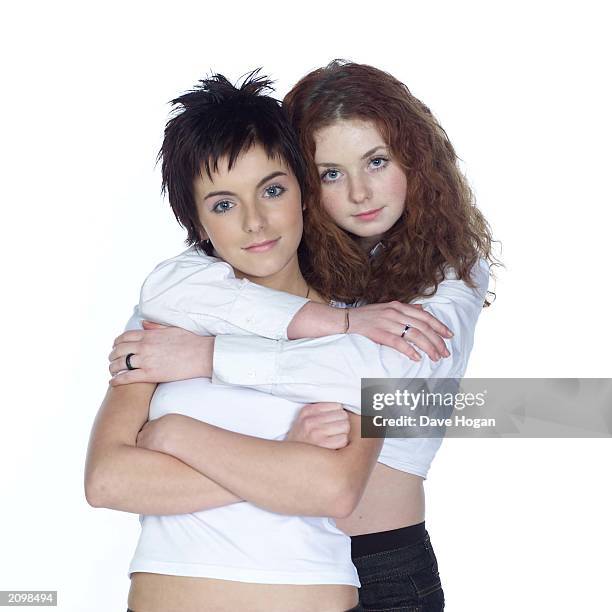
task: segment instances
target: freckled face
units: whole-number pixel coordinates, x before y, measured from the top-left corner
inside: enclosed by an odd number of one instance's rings
[[[341,120],[319,130],[314,135],[316,146],[315,161],[321,178],[322,190],[322,204],[338,226],[355,235],[373,242],[381,239],[383,235],[400,217],[405,207],[407,184],[405,172],[393,158],[388,147],[374,123],[360,120]]]
[[[205,231],[203,238],[210,240],[219,256],[231,265],[242,276],[261,278],[274,276],[289,266],[297,266],[297,248],[301,239],[303,226],[300,188],[295,176],[287,164],[279,158],[270,158],[260,145],[254,145],[239,156],[231,170],[228,169],[228,158],[219,159],[218,169],[210,179],[204,170],[194,181],[194,191],[199,219]]]

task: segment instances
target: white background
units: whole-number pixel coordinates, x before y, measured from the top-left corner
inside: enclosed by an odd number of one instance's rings
[[[1,71],[2,281],[3,394],[0,445],[0,589],[58,589],[61,610],[101,612],[125,609],[129,583],[126,571],[140,529],[135,515],[88,507],[81,480],[89,430],[107,384],[107,355],[138,297],[140,283],[156,263],[183,250],[183,233],[159,195],[159,169],[153,166],[171,99],[214,69],[233,79],[260,65],[277,80],[279,97],[306,72],[339,56],[391,71],[433,110],[449,134],[483,209],[503,247],[495,305],[481,315],[468,375],[476,377],[610,377],[610,154],[609,27],[601,3],[529,2],[352,2],[261,2],[243,6],[229,2],[118,3],[15,2],[3,11],[0,40]],[[428,479],[428,527],[437,552],[450,612],[608,610],[611,537],[610,440],[446,440]]]

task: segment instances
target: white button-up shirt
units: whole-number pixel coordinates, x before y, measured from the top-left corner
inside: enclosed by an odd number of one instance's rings
[[[342,334],[313,339],[287,340],[286,330],[292,318],[308,300],[234,278],[232,267],[218,259],[201,254],[192,247],[178,256],[162,263],[147,278],[142,288],[139,308],[141,316],[152,321],[181,327],[198,334],[216,335],[212,382],[249,387],[301,403],[338,402],[354,412],[360,412],[361,378],[463,378],[473,344],[475,327],[488,289],[489,265],[481,259],[471,272],[477,288],[471,288],[450,269],[433,296],[413,300],[451,329],[455,335],[447,343],[451,356],[435,362],[423,353],[421,361],[414,362],[392,348],[379,345],[360,335]],[[379,461],[395,468],[425,477],[442,439],[411,439],[392,438],[385,440]]]

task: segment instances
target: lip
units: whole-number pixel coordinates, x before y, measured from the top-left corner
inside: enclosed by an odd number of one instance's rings
[[[357,219],[365,221],[368,221],[376,219],[384,207],[381,207],[377,209],[372,209],[359,214],[353,215]]]
[[[271,250],[277,243],[281,239],[279,238],[262,242],[260,243],[256,243],[244,248],[244,250],[251,252],[265,252]]]

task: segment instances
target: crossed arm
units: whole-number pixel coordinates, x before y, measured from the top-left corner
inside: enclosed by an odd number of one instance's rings
[[[88,502],[93,506],[146,514],[179,514],[214,508],[246,500],[270,511],[286,514],[340,517],[348,516],[358,503],[380,451],[382,440],[361,439],[359,416],[351,415],[351,431],[348,445],[336,451],[298,442],[265,440],[231,432],[179,415],[162,416],[173,435],[165,436],[159,451],[137,446],[138,434],[148,417],[148,408],[155,384],[138,383],[109,389],[96,418],[89,443],[85,474],[85,491]]]
[[[287,514],[347,516],[357,504],[378,455],[382,441],[360,439],[359,418],[352,414],[349,445],[339,450],[318,448],[297,442],[278,442],[248,437],[177,415],[162,417],[172,433],[153,450],[136,446],[138,435],[148,416],[148,407],[155,385],[145,382],[117,385],[109,389],[95,422],[89,445],[85,483],[87,500],[93,505],[146,514],[167,514],[192,512],[247,500],[270,510]],[[466,328],[453,338],[456,347],[454,358],[446,365],[444,360],[433,365],[427,358],[420,365],[406,360],[404,355],[375,345],[359,335],[297,343],[295,359],[290,359],[289,345],[280,344],[268,347],[264,338],[250,338],[256,358],[263,347],[275,356],[280,345],[284,354],[284,372],[261,372],[252,381],[239,374],[231,380],[227,372],[214,372],[224,382],[259,388],[303,402],[331,400],[358,406],[358,383],[360,376],[372,376],[373,366],[384,376],[447,376],[463,369],[469,353],[478,311],[482,306],[482,296],[459,281],[446,281],[436,294],[428,300],[433,314],[456,329]],[[322,360],[321,345],[332,341],[342,350],[328,354],[332,361]],[[124,360],[124,353],[132,352],[137,343],[124,342],[116,361]],[[182,374],[165,379],[174,380],[205,374]],[[317,365],[315,371],[304,371],[304,363]],[[238,337],[218,336],[225,341],[242,340]],[[485,279],[480,281],[480,289],[486,291]],[[239,354],[244,354],[245,347],[236,345]]]
[[[156,385],[147,383],[139,383],[121,388],[109,388],[96,417],[90,437],[85,468],[85,492],[88,502],[95,507],[103,507],[143,514],[170,514],[187,513],[221,506],[241,501],[239,497],[174,457],[158,452],[136,447],[136,440],[139,431],[148,418],[149,404]]]

